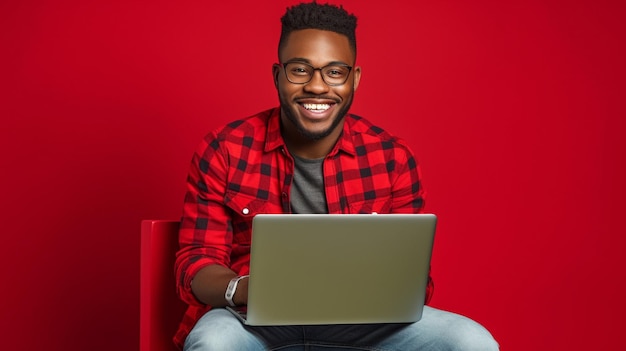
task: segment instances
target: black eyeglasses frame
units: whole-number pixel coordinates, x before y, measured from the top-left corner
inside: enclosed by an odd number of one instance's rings
[[[288,81],[293,84],[304,85],[309,83],[313,78],[314,72],[319,70],[322,79],[326,85],[331,86],[339,86],[344,85],[347,81],[352,71],[353,67],[346,64],[340,63],[332,63],[322,67],[317,67],[317,68],[310,64],[305,62],[295,61],[291,61],[293,62],[281,63],[280,64],[283,68],[283,70]],[[308,66],[314,71],[310,76],[308,81],[304,82],[294,82],[290,79],[288,74],[286,68],[290,64],[300,64]],[[341,83],[328,83],[325,78],[322,70],[330,66],[340,66],[344,68],[348,69],[345,80]]]

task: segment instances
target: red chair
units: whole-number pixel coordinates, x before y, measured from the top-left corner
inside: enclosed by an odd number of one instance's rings
[[[176,295],[174,268],[175,254],[178,248],[178,235],[179,221],[165,220],[144,220],[141,224],[140,281],[140,336],[139,341],[140,351],[173,351],[177,349],[172,340],[184,313],[186,306]]]

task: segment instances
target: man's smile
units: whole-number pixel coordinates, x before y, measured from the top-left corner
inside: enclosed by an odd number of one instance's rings
[[[327,110],[332,106],[329,104],[325,104],[327,103],[322,104],[304,103],[303,102],[302,106],[307,110],[315,112],[322,112]]]
[[[298,102],[298,106],[300,107],[300,113],[302,117],[311,121],[320,121],[329,119],[332,115],[335,109],[333,108],[337,105],[334,103],[324,103]]]

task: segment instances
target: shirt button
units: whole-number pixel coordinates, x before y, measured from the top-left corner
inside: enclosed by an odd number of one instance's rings
[[[245,215],[249,214],[249,212],[250,212],[248,208],[243,208],[242,213]]]

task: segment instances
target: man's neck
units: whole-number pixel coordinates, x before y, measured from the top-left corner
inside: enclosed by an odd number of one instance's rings
[[[282,125],[281,131],[290,153],[304,159],[318,159],[323,158],[330,153],[342,132],[343,128],[343,122],[341,123],[327,136],[318,140],[309,139],[303,136],[291,123],[287,122]]]

